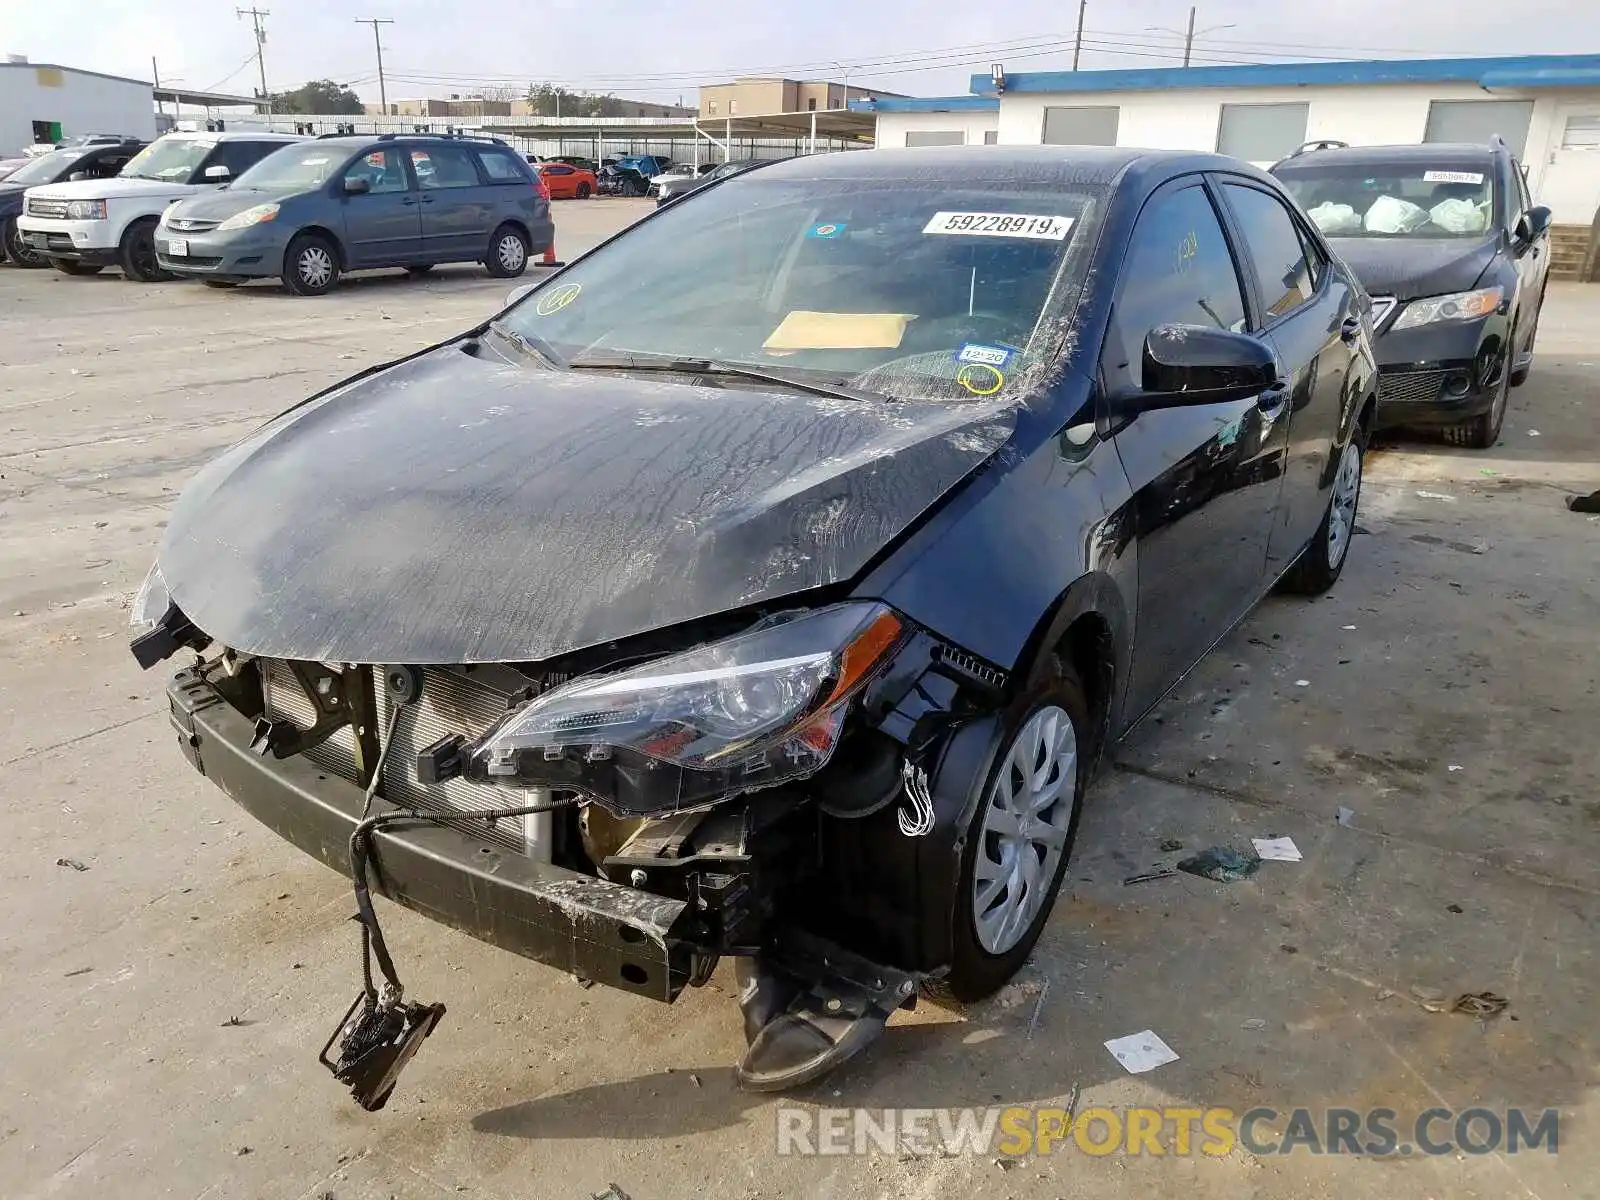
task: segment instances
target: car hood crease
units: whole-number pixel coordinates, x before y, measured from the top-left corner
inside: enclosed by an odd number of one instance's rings
[[[1392,295],[1402,301],[1472,289],[1498,251],[1498,243],[1495,239],[1407,238],[1333,238],[1331,243],[1371,295]]]
[[[499,363],[447,346],[337,390],[276,419],[225,451],[196,477],[174,508],[157,560],[174,599],[200,630],[236,650],[264,656],[319,661],[433,664],[534,660],[844,581],[1003,445],[1015,424],[1012,402],[870,403],[604,373],[568,373]]]

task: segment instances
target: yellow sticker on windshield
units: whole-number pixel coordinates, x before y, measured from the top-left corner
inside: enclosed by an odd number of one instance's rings
[[[1006,377],[1000,370],[987,364],[977,363],[966,363],[958,370],[955,377],[956,382],[970,393],[981,396],[993,395],[1005,385]]]
[[[894,349],[900,345],[908,322],[915,319],[915,314],[881,313],[848,313],[796,310],[790,312],[764,342],[763,349],[770,350],[863,349]]]
[[[534,307],[535,313],[540,316],[550,316],[562,310],[575,300],[581,291],[581,284],[572,283],[560,286],[540,296]]]

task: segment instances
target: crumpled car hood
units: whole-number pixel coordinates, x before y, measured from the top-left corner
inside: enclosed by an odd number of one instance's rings
[[[872,404],[793,393],[697,386],[655,378],[513,366],[448,345],[356,382],[282,415],[223,453],[192,480],[173,510],[157,560],[174,600],[201,631],[241,652],[311,661],[412,664],[531,661],[852,578],[870,558],[1004,444],[1014,426],[1013,401]]]
[[[1400,301],[1472,289],[1497,252],[1499,242],[1492,238],[1474,240],[1463,238],[1372,238],[1336,237],[1329,239],[1335,251],[1350,266],[1366,290],[1374,296],[1393,295]]]

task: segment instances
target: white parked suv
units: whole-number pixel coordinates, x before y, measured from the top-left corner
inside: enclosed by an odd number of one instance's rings
[[[47,257],[56,269],[71,275],[93,274],[109,266],[119,267],[127,278],[145,282],[172,278],[157,262],[153,237],[161,213],[171,202],[223,185],[266,156],[288,145],[309,139],[288,134],[241,132],[172,132],[154,141],[112,178],[45,185],[27,190],[17,228],[23,244]]]

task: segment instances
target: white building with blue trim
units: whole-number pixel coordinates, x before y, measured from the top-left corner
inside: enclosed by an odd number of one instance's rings
[[[1600,55],[1541,56],[1285,63],[1152,69],[1028,72],[972,76],[970,96],[853,101],[851,107],[877,113],[877,147],[967,144],[1087,144],[1218,151],[1266,165],[1313,139],[1334,139],[1357,145],[1449,141],[1486,142],[1491,135],[1501,135],[1525,165],[1535,199],[1551,207],[1557,224],[1589,227],[1600,208]]]

